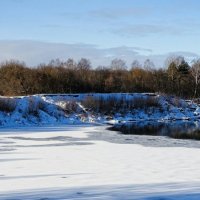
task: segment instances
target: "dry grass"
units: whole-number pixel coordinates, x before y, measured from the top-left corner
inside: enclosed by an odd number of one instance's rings
[[[103,97],[97,98],[95,98],[90,96],[81,101],[81,104],[90,111],[97,112],[105,114],[111,114],[116,112],[120,112],[122,113],[135,109],[143,109],[147,110],[149,108],[161,108],[161,106],[157,98],[149,96],[150,97],[141,97],[135,98],[128,100],[122,97],[120,98],[115,97],[111,97],[107,99],[101,98]]]
[[[63,105],[65,106],[62,106],[62,108],[65,112],[65,113],[69,114],[77,112],[78,108],[78,106],[76,102],[74,101],[76,100],[71,100],[69,101],[63,101]]]
[[[146,97],[144,98],[135,98],[132,100],[132,104],[131,104],[133,108],[138,109],[156,108],[160,108],[161,106],[159,102],[158,98],[154,97]]]
[[[16,107],[16,99],[10,98],[0,98],[0,111],[9,113],[14,111]]]
[[[27,114],[37,116],[39,115],[39,110],[41,110],[45,111],[45,106],[46,108],[45,102],[44,102],[41,100],[37,101],[32,97],[30,97],[28,103],[29,101],[27,111],[26,115]]]

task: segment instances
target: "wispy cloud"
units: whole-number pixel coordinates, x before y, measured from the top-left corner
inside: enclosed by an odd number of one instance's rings
[[[148,16],[153,11],[149,8],[143,7],[134,7],[130,8],[131,7],[127,8],[123,8],[107,9],[108,8],[97,10],[93,10],[89,12],[88,13],[89,16],[98,18],[102,18],[115,20],[119,20],[120,18],[127,17],[137,17]]]
[[[149,7],[135,7],[131,6],[133,7],[128,7],[114,8],[116,7],[110,8],[106,7],[98,9],[83,11],[78,11],[80,12],[74,11],[69,11],[58,13],[59,16],[63,17],[67,17],[74,20],[78,20],[81,18],[96,20],[104,20],[104,21],[108,20],[117,21],[124,18],[129,17],[136,17],[140,18],[143,17],[147,17],[151,14],[153,13],[153,9]]]
[[[164,25],[160,24],[128,24],[130,25],[125,25],[120,27],[111,29],[110,31],[113,33],[118,35],[127,37],[128,36],[146,36],[159,34],[166,35],[182,35],[194,33],[194,30],[192,24],[191,26],[187,26],[181,25],[183,26],[176,25],[178,26],[172,25],[167,25],[169,24]]]
[[[66,60],[69,58],[74,58],[76,61],[83,57],[90,59],[94,66],[103,65],[109,65],[112,59],[116,58],[120,58],[126,60],[128,65],[134,60],[137,59],[142,63],[145,59],[149,58],[153,60],[157,66],[162,67],[165,59],[168,56],[172,54],[154,55],[151,49],[142,48],[138,47],[131,47],[123,46],[112,48],[100,48],[96,45],[84,44],[71,44],[53,43],[34,41],[23,40],[21,41],[0,41],[0,61],[2,62],[6,60],[15,59],[22,61],[24,61],[29,65],[34,66],[40,63],[46,63],[53,59],[58,58],[62,60]],[[173,54],[179,55],[183,55],[189,59],[196,57],[198,57],[198,55],[191,52],[173,52]]]

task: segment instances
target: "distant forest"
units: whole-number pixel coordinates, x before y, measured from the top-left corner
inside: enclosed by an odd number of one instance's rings
[[[199,97],[200,93],[199,80],[200,82],[200,59],[194,60],[190,65],[185,61],[184,57],[178,56],[172,56],[167,59],[163,68],[156,68],[151,60],[147,59],[142,66],[136,59],[127,69],[126,62],[120,59],[114,59],[109,66],[100,66],[94,69],[88,59],[83,58],[76,62],[72,59],[69,59],[65,62],[60,61],[59,59],[53,60],[47,64],[41,64],[34,68],[29,67],[24,63],[17,61],[8,61],[0,64],[0,95],[24,95],[44,93],[87,93],[96,92],[100,93],[131,92],[155,92],[188,98]]]

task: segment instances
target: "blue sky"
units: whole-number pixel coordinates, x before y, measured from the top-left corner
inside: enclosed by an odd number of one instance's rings
[[[170,53],[182,54],[191,57],[198,57],[200,42],[200,11],[200,0],[0,0],[0,5],[1,9],[0,16],[0,60],[13,58],[23,60],[33,65],[41,62],[45,62],[51,58],[59,57],[63,59],[70,57],[77,59],[84,56],[94,60],[95,65],[106,64],[113,58],[117,56],[123,58],[129,62],[133,59],[137,59],[142,61],[148,57],[152,58],[161,65],[165,57]],[[37,45],[38,51],[35,50]],[[49,53],[49,48],[52,48]]]

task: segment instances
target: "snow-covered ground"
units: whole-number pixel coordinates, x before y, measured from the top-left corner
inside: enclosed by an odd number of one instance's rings
[[[19,97],[9,97],[11,98],[0,97],[0,126],[3,127],[31,126],[46,125],[70,124],[101,123],[114,123],[132,121],[143,121],[152,120],[157,121],[180,120],[196,120],[200,119],[200,106],[191,101],[187,101],[174,97],[154,94],[136,93],[121,93],[101,94],[95,93],[93,94],[74,94],[38,95]]]
[[[168,142],[169,145],[165,146],[148,145],[151,141],[153,136],[127,136],[108,131],[105,126],[67,125],[69,126],[46,127],[12,128],[0,128],[0,199],[5,200],[16,200],[23,199],[27,200],[84,199],[115,199],[119,200],[130,199],[196,199],[200,199],[200,141],[189,141],[175,140],[163,137],[154,137],[154,142],[162,140]],[[136,144],[134,139],[146,142]],[[175,142],[179,143],[178,147],[171,145]]]

